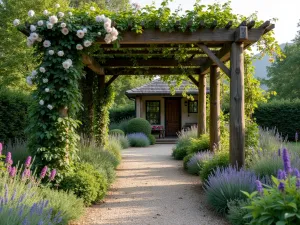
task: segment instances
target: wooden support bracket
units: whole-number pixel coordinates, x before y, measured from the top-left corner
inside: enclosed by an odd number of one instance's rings
[[[248,27],[246,26],[239,26],[236,31],[235,34],[235,42],[243,42],[247,40],[248,40]]]
[[[113,82],[114,81],[120,76],[118,75],[114,75],[108,80],[110,81],[107,81],[105,85],[106,87],[110,86]]]
[[[189,75],[188,78],[198,87],[199,86],[199,82],[191,75]]]
[[[93,71],[97,74],[100,75],[105,75],[104,70],[96,60],[92,57],[87,55],[83,55],[82,58],[82,62]]]
[[[229,77],[230,77],[230,69],[228,69],[225,65],[211,50],[206,46],[202,44],[197,45],[203,50],[214,63],[216,63],[217,66],[221,68],[224,73]]]

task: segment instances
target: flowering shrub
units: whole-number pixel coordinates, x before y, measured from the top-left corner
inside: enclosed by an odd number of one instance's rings
[[[239,170],[235,167],[230,166],[225,168],[217,168],[214,173],[209,176],[207,181],[204,185],[206,197],[209,205],[214,208],[217,212],[222,213],[226,213],[228,210],[228,201],[246,199],[246,196],[239,190],[246,190],[250,192],[254,191],[256,187],[255,182],[257,180],[257,176],[253,172],[242,169]]]
[[[146,147],[150,145],[150,142],[147,136],[143,133],[131,133],[133,134],[128,134],[127,137],[129,141],[131,147]]]
[[[187,171],[191,174],[199,174],[199,173],[204,162],[212,159],[214,155],[212,152],[208,151],[203,151],[205,152],[199,152],[193,155],[187,163]]]
[[[273,175],[272,179],[273,181],[273,186],[267,186],[263,187],[262,183],[257,180],[257,191],[250,194],[247,192],[242,192],[251,200],[250,205],[244,207],[249,210],[249,214],[244,217],[252,219],[248,224],[287,224],[285,225],[300,224],[300,174],[298,169],[292,169],[289,153],[288,153],[287,149],[283,149],[282,158],[284,166],[284,170],[279,170],[276,179]]]
[[[210,146],[210,139],[208,134],[204,134],[203,136],[202,134],[200,138],[192,138],[190,139],[190,143],[187,149],[187,153],[189,154],[192,153],[196,153],[200,151],[204,151],[209,150]]]

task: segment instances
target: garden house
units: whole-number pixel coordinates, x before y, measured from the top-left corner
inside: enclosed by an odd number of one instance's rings
[[[162,131],[161,136],[171,137],[176,136],[177,132],[181,130],[198,124],[198,88],[191,82],[187,81],[183,81],[179,87],[175,88],[174,93],[171,94],[170,85],[160,79],[156,79],[151,82],[142,86],[126,91],[126,96],[130,99],[135,100],[136,118],[143,118],[149,121],[152,126],[152,130]],[[184,92],[187,96],[183,97]],[[209,92],[207,88],[207,93]]]

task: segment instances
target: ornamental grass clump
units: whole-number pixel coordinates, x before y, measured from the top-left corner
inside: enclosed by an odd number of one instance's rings
[[[255,191],[256,187],[255,181],[258,179],[254,172],[243,169],[239,169],[235,167],[230,166],[225,168],[217,168],[214,172],[214,174],[210,175],[207,181],[204,185],[205,192],[208,203],[213,209],[222,214],[227,213],[228,209],[228,203],[229,201],[246,199],[246,196],[240,190],[246,190],[249,192]]]
[[[257,186],[257,190],[251,194],[247,191],[243,191],[250,201],[250,204],[244,207],[249,213],[243,218],[247,218],[251,220],[248,224],[252,225],[257,224],[284,224],[289,225],[296,224],[300,224],[300,174],[298,169],[292,167],[290,155],[287,149],[283,149],[282,153],[283,169],[278,170],[277,174],[277,178],[273,176],[272,177],[273,184],[269,186],[267,185],[263,185],[258,179],[256,182]]]
[[[150,145],[150,142],[147,136],[143,133],[131,133],[133,134],[128,134],[127,137],[129,141],[131,147],[146,147]]]
[[[191,174],[199,174],[200,171],[202,167],[204,162],[212,159],[214,155],[212,152],[208,151],[203,151],[205,152],[199,152],[193,155],[187,163],[187,171]]]

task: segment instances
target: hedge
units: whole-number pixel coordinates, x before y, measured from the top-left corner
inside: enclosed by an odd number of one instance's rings
[[[130,119],[135,117],[135,106],[133,105],[129,105],[127,106],[118,108],[114,108],[110,109],[109,114],[110,112],[110,122],[113,123],[119,123],[124,120]]]
[[[295,133],[300,131],[300,100],[289,101],[287,100],[275,100],[277,101],[272,101],[268,103],[264,103],[259,105],[259,106],[255,111],[254,116],[258,125],[264,128],[276,128],[283,137],[287,137],[291,141],[295,141]]]
[[[20,139],[25,139],[25,135],[24,131],[27,126],[28,122],[27,115],[28,107],[30,103],[30,96],[19,91],[14,91],[10,90],[4,88],[4,89],[0,90],[0,142],[6,143],[9,139],[14,140],[15,138]]]

